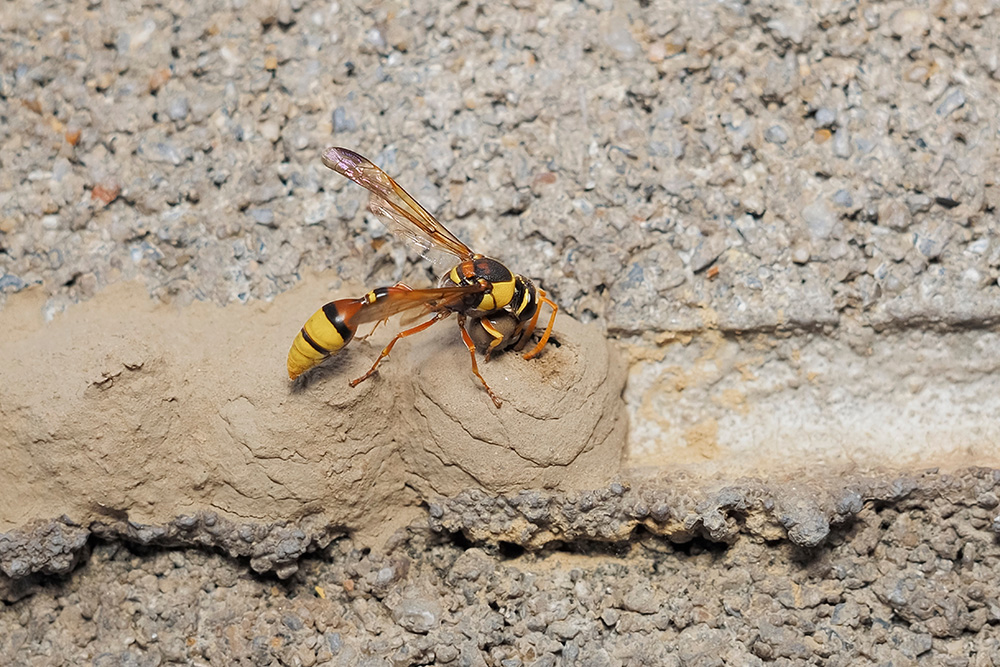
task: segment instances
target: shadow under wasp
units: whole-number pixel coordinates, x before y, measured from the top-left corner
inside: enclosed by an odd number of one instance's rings
[[[344,148],[333,147],[325,150],[322,157],[323,164],[370,191],[369,209],[386,224],[387,228],[424,250],[435,248],[455,256],[460,262],[440,278],[437,288],[413,289],[402,283],[375,289],[356,299],[340,299],[326,304],[308,319],[294,340],[288,355],[287,367],[290,379],[295,379],[344,347],[355,335],[359,325],[374,322],[376,327],[396,314],[417,309],[406,318],[411,322],[428,316],[426,321],[400,332],[389,342],[366,374],[350,382],[352,388],[372,376],[400,339],[421,332],[455,312],[463,340],[470,353],[473,371],[498,409],[502,403],[479,372],[476,356],[477,347],[488,361],[493,353],[510,348],[521,350],[533,335],[543,303],[550,306],[551,316],[544,332],[536,345],[522,356],[527,360],[537,356],[549,340],[559,307],[528,278],[514,273],[499,261],[474,252],[449,231],[379,167],[357,153]]]

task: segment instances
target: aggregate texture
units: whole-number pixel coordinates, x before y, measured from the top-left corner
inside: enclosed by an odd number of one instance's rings
[[[159,297],[224,302],[272,298],[310,270],[332,269],[347,281],[395,282],[409,272],[405,249],[380,242],[384,229],[362,216],[363,192],[327,171],[316,158],[330,142],[356,148],[408,185],[412,193],[480,252],[506,258],[543,283],[573,315],[603,319],[611,332],[643,334],[703,330],[707,323],[724,331],[823,330],[850,322],[885,329],[916,325],[981,326],[1000,317],[1000,237],[996,224],[1000,188],[1000,22],[996,2],[784,3],[584,2],[493,3],[419,0],[397,6],[276,0],[250,3],[14,3],[4,15],[0,80],[0,224],[4,294],[41,283],[57,309],[125,276],[138,276]]]
[[[177,549],[163,550],[96,541],[88,542],[89,560],[73,575],[29,584],[35,594],[0,610],[0,650],[11,664],[157,665],[161,664],[324,665],[636,665],[995,665],[1000,655],[1000,590],[1000,548],[993,529],[998,500],[998,475],[980,469],[951,476],[929,473],[899,481],[897,496],[854,508],[828,530],[821,545],[806,548],[787,540],[768,542],[743,531],[726,546],[696,537],[678,545],[641,531],[626,542],[599,543],[576,539],[528,553],[515,546],[472,545],[423,528],[404,530],[381,553],[357,548],[344,538],[303,559],[299,570],[286,581],[250,576],[240,563],[211,552]],[[594,505],[609,517],[623,516],[607,497]]]
[[[0,541],[0,653],[13,664],[412,665],[994,665],[1000,663],[998,542],[1000,239],[1000,4],[995,0],[864,3],[676,0],[356,3],[297,0],[14,2],[0,19],[0,436],[4,449]],[[401,280],[419,287],[441,274],[364,212],[365,192],[321,166],[318,154],[329,144],[353,148],[379,164],[470,246],[537,280],[560,305],[559,344],[533,365],[510,355],[486,364],[486,375],[508,404],[496,415],[470,376],[466,351],[443,324],[395,353],[377,380],[350,391],[343,380],[367,369],[379,338],[290,391],[280,375],[291,334],[325,300]],[[558,418],[579,396],[566,381],[600,377],[579,362],[604,331],[625,342],[630,441],[622,464],[623,420],[595,409]],[[348,409],[365,415],[353,425],[396,433],[385,448],[353,450],[366,466],[337,467],[338,453],[295,437],[302,428],[347,433]],[[399,420],[372,418],[414,407],[425,429],[406,440]],[[565,432],[597,423],[608,426],[593,450]],[[621,389],[610,349],[607,382],[595,392]],[[61,456],[79,475],[50,476]],[[173,503],[175,486],[188,489],[196,504]]]

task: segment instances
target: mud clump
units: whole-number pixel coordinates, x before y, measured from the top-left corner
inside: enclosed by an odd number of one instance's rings
[[[468,352],[447,322],[398,345],[377,376],[352,389],[346,381],[365,373],[387,336],[354,343],[329,363],[292,387],[284,376],[284,355],[299,325],[330,296],[317,288],[292,290],[268,305],[220,307],[202,303],[181,310],[151,301],[137,285],[119,285],[43,324],[39,300],[28,293],[8,301],[0,346],[0,421],[0,454],[6,463],[0,477],[0,531],[17,531],[0,559],[8,576],[70,569],[81,532],[93,527],[145,544],[207,544],[250,559],[255,569],[289,573],[299,556],[347,533],[361,544],[375,544],[419,516],[423,499],[472,487],[495,493],[526,487],[568,490],[606,485],[619,467],[627,433],[621,394],[625,375],[614,350],[599,331],[560,315],[552,343],[538,360],[506,353],[481,368],[506,405],[498,411],[469,369]],[[58,530],[70,532],[59,549],[28,552],[24,534],[55,540],[50,520],[65,517]]]

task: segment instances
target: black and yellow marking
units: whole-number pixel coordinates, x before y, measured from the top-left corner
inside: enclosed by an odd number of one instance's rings
[[[367,293],[364,298],[370,306],[381,299],[384,299],[390,295],[390,288],[386,287],[380,287]]]
[[[527,321],[533,317],[538,307],[537,292],[530,280],[519,275],[515,277],[515,287],[513,296],[510,303],[512,313],[520,321]]]
[[[307,321],[294,340],[288,355],[287,368],[290,379],[296,379],[299,375],[321,363],[324,359],[340,350],[353,338],[354,332],[345,321],[344,314],[338,306],[338,302],[330,302],[314,313]]]
[[[483,256],[478,256],[473,259],[465,261],[454,267],[447,275],[447,280],[456,285],[470,285],[483,281],[489,283],[490,290],[476,297],[476,301],[467,305],[472,309],[484,312],[492,312],[506,307],[511,301],[515,294],[515,278],[511,271],[499,261]]]

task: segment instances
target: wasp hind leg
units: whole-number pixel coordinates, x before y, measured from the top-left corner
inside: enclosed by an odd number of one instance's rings
[[[548,304],[552,311],[549,322],[541,338],[536,346],[529,352],[523,355],[523,358],[527,360],[536,357],[547,343],[550,337],[558,310],[558,305],[547,297],[545,292],[539,289],[538,293],[540,302]],[[535,325],[540,311],[540,305],[526,330],[525,337],[529,337],[533,331]]]
[[[380,354],[369,371],[364,375],[356,379],[349,382],[351,387],[355,387],[359,384],[373,375],[376,371],[379,365],[390,353],[396,342],[405,337],[419,333],[450,314],[449,312],[439,312],[431,319],[421,324],[406,330],[399,332],[389,343]]]
[[[476,356],[476,347],[471,337],[465,327],[465,317],[459,314],[458,321],[459,327],[461,331],[463,339],[470,353],[473,372],[482,384],[495,405],[498,409],[502,407],[502,402],[496,395],[488,385],[480,373],[478,367]]]

